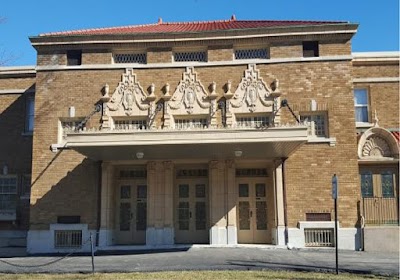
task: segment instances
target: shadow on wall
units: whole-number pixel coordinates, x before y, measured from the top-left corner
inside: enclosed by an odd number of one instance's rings
[[[32,134],[25,131],[27,108],[27,101],[29,97],[32,97],[32,93],[35,89],[35,84],[32,84],[24,93],[12,94],[1,94],[0,99],[0,127],[1,131],[0,144],[0,174],[3,174],[3,166],[7,164],[8,170],[8,175],[17,176],[17,221],[4,221],[0,222],[0,230],[27,230],[29,222],[29,189],[21,188],[23,175],[31,175],[32,151]],[[18,199],[22,196],[25,199]]]
[[[60,150],[48,164],[32,182],[32,192],[45,193],[40,197],[31,203],[30,230],[48,230],[50,224],[57,224],[57,218],[61,216],[79,216],[81,224],[88,224],[89,229],[97,229],[98,223],[98,211],[100,175],[98,162],[85,158],[74,151],[68,150]],[[56,178],[56,182],[54,185],[54,178]]]

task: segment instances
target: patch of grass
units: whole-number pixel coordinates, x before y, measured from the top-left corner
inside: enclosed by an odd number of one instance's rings
[[[114,280],[137,279],[168,279],[191,280],[238,279],[242,280],[245,279],[255,280],[266,279],[279,279],[283,280],[296,279],[302,280],[325,279],[342,280],[375,279],[373,280],[382,279],[399,279],[395,277],[389,277],[369,275],[343,274],[338,275],[326,273],[300,272],[276,271],[176,271],[172,272],[154,272],[144,273],[140,272],[134,273],[105,273],[85,274],[0,274],[0,279],[15,280],[48,280],[52,279],[59,280]]]

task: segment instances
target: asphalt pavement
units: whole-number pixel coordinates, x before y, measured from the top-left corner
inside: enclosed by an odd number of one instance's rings
[[[279,270],[302,271],[329,272],[335,271],[335,249],[302,249],[290,250],[281,248],[237,247],[216,248],[212,247],[190,247],[166,250],[102,252],[97,252],[94,258],[94,264],[95,272],[143,272],[166,271],[201,270]],[[7,257],[0,258],[0,273],[92,273],[92,259],[90,255],[78,256],[45,256]],[[339,272],[346,272],[362,274],[386,275],[399,276],[399,253],[382,253],[347,251],[339,251]]]

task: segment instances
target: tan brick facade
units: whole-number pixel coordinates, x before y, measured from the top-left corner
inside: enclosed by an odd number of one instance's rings
[[[331,190],[331,179],[334,173],[340,178],[339,215],[340,227],[350,235],[359,227],[361,211],[357,206],[361,198],[359,172],[359,162],[353,88],[365,87],[369,90],[369,113],[372,124],[375,110],[381,127],[394,130],[399,129],[399,81],[398,60],[390,63],[380,62],[364,63],[362,58],[351,60],[351,34],[311,36],[262,38],[219,39],[208,38],[189,42],[169,42],[161,47],[159,43],[126,43],[114,48],[117,53],[142,50],[147,54],[147,65],[119,64],[113,62],[113,46],[97,44],[95,49],[90,43],[82,51],[82,65],[69,68],[66,64],[67,45],[61,47],[54,42],[54,50],[32,40],[38,52],[38,67],[35,78],[18,80],[0,79],[0,89],[14,88],[16,84],[35,83],[35,129],[33,139],[30,232],[50,232],[60,216],[79,216],[81,224],[87,225],[89,231],[103,230],[106,237],[99,236],[104,244],[116,244],[118,237],[106,232],[116,230],[121,217],[117,204],[118,199],[116,170],[122,166],[146,167],[148,188],[147,213],[147,244],[162,244],[151,239],[161,231],[173,245],[173,233],[176,222],[176,171],[179,166],[202,166],[209,170],[209,213],[210,244],[237,243],[236,230],[239,226],[236,183],[235,168],[268,168],[268,177],[268,238],[261,243],[283,244],[279,233],[284,227],[289,228],[289,242],[294,242],[300,222],[306,221],[308,213],[329,213],[334,218]],[[176,158],[163,158],[163,149],[159,149],[159,158],[146,159],[156,145],[142,145],[146,155],[143,159],[135,158],[136,143],[124,151],[133,155],[127,158],[117,147],[113,159],[107,158],[111,153],[107,145],[100,149],[96,146],[65,149],[70,141],[60,143],[60,121],[68,119],[69,108],[74,107],[76,119],[82,120],[92,112],[104,93],[106,83],[112,98],[127,68],[131,68],[144,93],[150,95],[153,83],[155,99],[158,103],[165,102],[166,86],[170,85],[170,95],[174,93],[190,66],[207,94],[211,94],[215,82],[216,101],[227,100],[228,80],[232,86],[230,92],[238,91],[245,72],[254,64],[266,86],[271,86],[279,80],[280,98],[288,101],[296,116],[321,114],[325,116],[326,132],[324,139],[304,144],[286,156],[261,159],[244,155],[240,158],[233,158],[233,149],[230,156],[215,158],[212,152],[201,157],[197,154],[180,154],[181,145],[173,145],[166,149],[176,149]],[[186,43],[188,51],[206,49],[208,62],[194,63],[174,63],[173,52],[185,50]],[[234,51],[252,46],[268,49],[269,59],[240,61],[234,59]],[[319,41],[319,57],[303,58],[302,41]],[[284,106],[280,111],[280,124],[294,127],[297,121]],[[88,131],[93,128],[100,129],[102,125],[102,112],[93,114],[86,126]],[[2,94],[0,104],[19,104],[19,96]],[[161,127],[165,121],[163,108],[155,114],[155,127]],[[216,123],[222,126],[223,111],[219,109],[215,112]],[[23,162],[15,164],[23,168],[30,159],[22,156]],[[383,80],[368,82],[368,78],[383,78]],[[95,149],[98,155],[92,158],[84,154],[92,154]],[[221,229],[229,239],[235,236],[231,241],[225,241]],[[58,152],[52,151],[51,146],[58,146]],[[348,242],[359,246],[356,239]],[[191,149],[198,149],[192,143]]]

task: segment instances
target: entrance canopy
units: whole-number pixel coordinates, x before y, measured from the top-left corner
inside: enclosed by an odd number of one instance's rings
[[[66,141],[66,147],[75,150],[88,157],[97,160],[130,160],[143,158],[147,160],[196,159],[219,159],[228,158],[269,159],[287,157],[308,140],[308,127],[304,125],[297,125],[292,127],[274,127],[262,129],[203,129],[178,131],[180,130],[150,130],[122,132],[118,131],[75,132],[67,134]]]

